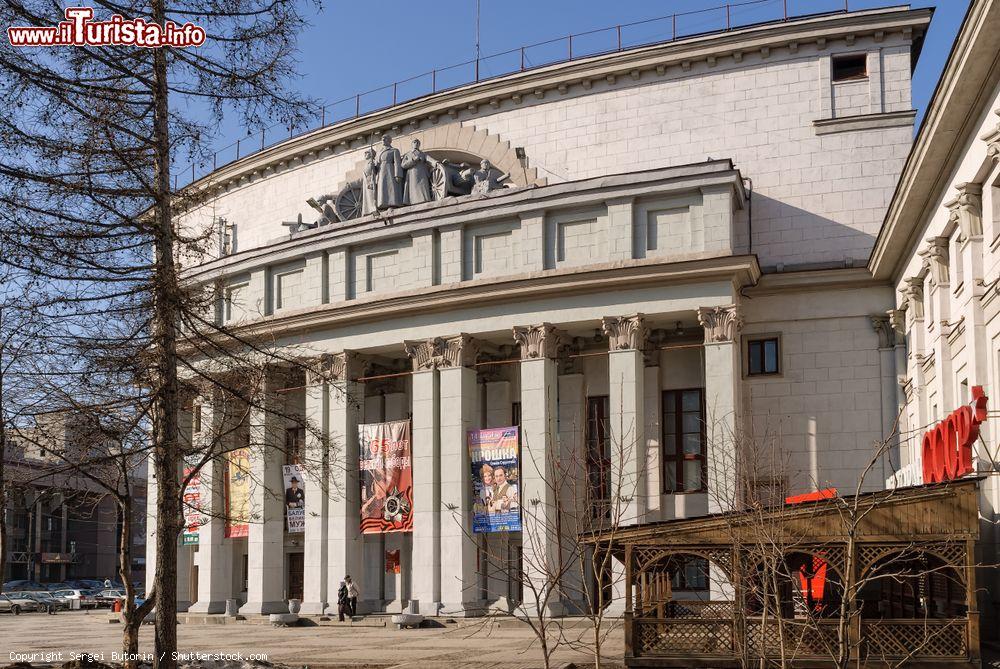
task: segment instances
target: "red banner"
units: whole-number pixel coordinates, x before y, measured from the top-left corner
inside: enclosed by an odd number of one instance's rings
[[[411,435],[409,421],[390,422],[359,425],[359,460],[361,491],[361,532],[368,534],[412,531],[412,507],[413,501],[412,478]]]

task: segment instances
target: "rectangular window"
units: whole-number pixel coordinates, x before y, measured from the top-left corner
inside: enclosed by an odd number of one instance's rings
[[[867,67],[867,54],[852,54],[848,55],[834,56],[832,60],[832,81],[837,82],[863,79],[868,76]]]
[[[305,427],[286,427],[285,438],[285,444],[286,464],[297,464],[301,463],[304,457]]]
[[[671,575],[671,583],[673,591],[707,591],[709,587],[709,565],[706,559],[693,556],[678,559],[672,564]]]
[[[610,414],[610,396],[594,396],[587,398],[586,443],[588,486],[591,501],[598,504],[593,510],[598,511],[610,497],[611,489],[609,424]]]
[[[662,478],[665,493],[686,492],[701,492],[705,490],[706,461],[704,390],[699,388],[693,389],[671,390],[663,392],[662,439]]]
[[[202,430],[202,405],[196,404],[193,408],[193,429],[194,433],[200,433]]]
[[[747,350],[747,372],[749,376],[776,374],[780,373],[779,356],[779,341],[777,337],[770,338],[749,340]]]

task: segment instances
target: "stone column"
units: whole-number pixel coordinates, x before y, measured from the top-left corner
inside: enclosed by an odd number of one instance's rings
[[[304,528],[304,572],[302,613],[308,615],[321,615],[332,599],[328,587],[328,541],[329,465],[328,454],[329,432],[329,392],[328,379],[332,360],[328,355],[313,361],[306,374],[305,405],[306,432],[305,437],[305,473],[303,485],[306,500]]]
[[[900,426],[897,421],[899,409],[897,403],[899,386],[896,376],[895,332],[890,322],[889,316],[878,315],[869,317],[878,339],[879,364],[881,381],[880,386],[882,440],[888,442],[882,458],[882,467],[881,474],[883,479],[889,477],[900,465],[898,434],[899,435]]]
[[[933,350],[935,358],[935,377],[929,390],[937,390],[938,415],[930,417],[931,421],[939,420],[948,414],[955,405],[954,396],[951,348],[947,337],[950,332],[951,306],[951,287],[949,241],[947,237],[940,236],[928,238],[926,247],[918,253],[924,260],[924,267],[930,274],[930,296],[932,315],[929,332],[930,338],[928,347]]]
[[[329,487],[327,551],[328,569],[327,587],[331,605],[335,603],[336,589],[347,574],[358,580],[362,578],[362,537],[360,531],[360,491],[358,463],[358,421],[364,390],[363,383],[356,380],[363,371],[362,360],[353,352],[348,351],[331,356],[328,376],[329,390],[329,419],[330,439],[328,453],[330,468],[328,483]]]
[[[535,582],[535,590],[542,594],[558,586],[553,577],[558,571],[560,560],[558,533],[558,515],[556,506],[554,461],[556,457],[557,357],[561,339],[559,331],[548,322],[534,326],[513,328],[513,336],[521,351],[521,435],[522,569],[525,577]],[[530,588],[524,587],[526,600],[521,604],[528,612],[542,600],[541,595],[536,602]],[[555,595],[548,598],[549,614],[556,615],[563,613],[563,605]]]
[[[437,365],[445,346],[444,340],[435,338],[426,341],[404,342],[404,349],[412,361],[412,444],[414,496],[412,546],[412,571],[410,611],[428,616],[437,616],[441,607],[441,547],[440,543],[441,523],[441,495],[439,462],[440,450],[440,424],[441,414]]]
[[[643,521],[646,511],[645,460],[646,456],[645,429],[644,355],[647,333],[643,313],[628,317],[605,317],[602,321],[602,329],[609,341],[609,377],[611,489],[611,522],[624,525],[634,524]]]
[[[145,557],[146,561],[145,580],[145,591],[151,593],[155,579],[156,552],[156,530],[158,514],[157,509],[157,481],[153,471],[152,462],[149,462],[148,467],[146,507],[146,524],[145,528],[146,534],[146,540]],[[188,593],[181,593],[178,586],[178,600],[183,595],[184,600],[188,600]]]
[[[646,523],[661,520],[661,494],[663,483],[661,479],[661,408],[662,397],[660,386],[659,350],[654,349],[651,354],[647,351],[644,375],[645,461],[642,465],[645,469],[646,501]]]
[[[226,600],[232,597],[233,590],[231,573],[232,559],[232,544],[225,539],[226,512],[225,497],[225,457],[220,455],[208,461],[201,469],[201,504],[205,512],[202,525],[199,529],[198,550],[196,554],[196,562],[198,566],[198,599],[188,610],[197,613],[223,613],[226,609]],[[223,444],[218,443],[222,438],[224,411],[219,400],[220,391],[203,394],[199,402],[201,409],[201,430],[195,436],[195,443],[204,455],[210,448],[216,452],[223,450]]]
[[[285,522],[282,465],[284,461],[284,396],[278,391],[285,386],[285,377],[279,370],[267,370],[263,376],[260,388],[249,411],[251,487],[250,492],[250,518],[248,534],[248,580],[247,601],[240,609],[241,615],[264,615],[288,611],[284,587],[284,532]]]
[[[707,484],[709,513],[716,513],[736,509],[739,493],[737,475],[739,469],[738,438],[741,428],[739,383],[741,378],[738,335],[743,320],[736,305],[721,307],[701,308],[697,311],[699,322],[705,329],[705,387],[707,454]]]
[[[479,346],[470,336],[463,334],[446,339],[447,344],[439,369],[440,406],[448,409],[441,411],[440,430],[441,534],[441,553],[448,558],[442,561],[440,582],[443,613],[455,616],[468,616],[482,613],[477,567],[477,545],[473,535],[471,514],[472,502],[471,466],[467,443],[467,432],[477,426],[477,373],[471,366],[475,361]]]
[[[985,316],[982,299],[986,291],[984,264],[983,224],[982,219],[982,186],[970,183],[956,184],[957,197],[946,205],[951,209],[950,219],[958,228],[958,252],[961,257],[961,276],[955,278],[959,283],[956,293],[959,314],[954,319],[963,318],[964,336],[967,353],[967,379],[969,387],[977,385],[989,386],[989,355]],[[948,410],[970,401],[971,397],[957,397]],[[983,424],[984,437],[988,437],[990,426]]]
[[[582,601],[585,591],[582,580],[586,575],[580,568],[573,553],[575,543],[572,538],[588,528],[590,506],[588,498],[589,484],[587,473],[585,444],[586,416],[585,377],[580,373],[558,375],[558,418],[557,422],[560,464],[558,477],[560,482],[560,496],[569,510],[563,517],[561,525],[562,535],[568,539],[562,546],[564,561],[573,561],[562,582],[563,599],[567,615],[576,615],[587,612],[586,604]]]

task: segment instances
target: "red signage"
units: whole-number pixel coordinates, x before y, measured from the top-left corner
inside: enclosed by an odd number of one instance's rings
[[[987,399],[981,386],[973,386],[972,391],[973,404],[963,406],[957,409],[923,436],[921,449],[923,478],[925,484],[956,479],[972,472],[972,446],[979,436],[980,424],[987,419]]]

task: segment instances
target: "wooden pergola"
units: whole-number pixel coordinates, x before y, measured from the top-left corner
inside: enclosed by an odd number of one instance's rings
[[[745,510],[696,518],[613,528],[580,539],[597,550],[608,550],[625,565],[625,664],[630,667],[738,667],[768,659],[768,666],[819,667],[846,666],[845,655],[852,667],[980,667],[979,628],[975,580],[975,544],[979,534],[978,477],[951,482]],[[709,587],[699,592],[674,592],[679,570],[693,559],[708,566]]]

